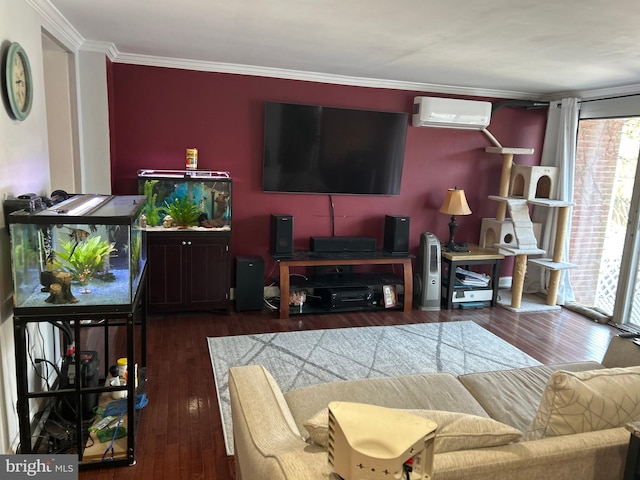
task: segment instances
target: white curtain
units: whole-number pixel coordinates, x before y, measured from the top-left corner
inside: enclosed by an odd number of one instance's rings
[[[541,161],[541,165],[559,167],[559,176],[556,195],[556,199],[573,202],[574,177],[580,98],[566,98],[559,101],[554,101],[550,103]],[[543,227],[539,246],[546,251],[546,258],[553,257],[553,250],[556,232],[557,209],[546,207],[535,207],[532,219],[534,223],[541,223]],[[548,270],[530,264],[527,268],[524,290],[529,293],[541,292],[547,293]],[[562,270],[557,299],[557,304],[561,305],[575,300],[567,271]],[[564,248],[563,258],[565,262],[570,262],[568,256],[570,240],[571,220],[571,214],[569,220]]]

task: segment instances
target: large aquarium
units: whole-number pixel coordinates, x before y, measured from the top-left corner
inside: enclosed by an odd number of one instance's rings
[[[143,213],[143,222],[149,230],[185,230],[227,231],[232,229],[232,181],[228,172],[205,170],[156,170],[147,169],[138,171],[138,193],[147,197]]]
[[[140,195],[122,196],[90,195],[77,195],[46,209],[35,212],[20,210],[9,214],[8,220],[11,243],[12,270],[14,289],[14,314],[52,313],[52,309],[60,309],[59,313],[92,312],[98,307],[105,311],[119,311],[133,302],[139,287],[146,262],[146,233],[142,225],[142,211],[146,198]]]

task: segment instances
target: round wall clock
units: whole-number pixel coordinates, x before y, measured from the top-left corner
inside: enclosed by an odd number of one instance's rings
[[[19,43],[13,42],[9,47],[7,53],[5,67],[5,75],[7,99],[13,116],[18,120],[24,120],[29,114],[31,109],[33,98],[33,87],[31,69],[28,57],[26,53]]]

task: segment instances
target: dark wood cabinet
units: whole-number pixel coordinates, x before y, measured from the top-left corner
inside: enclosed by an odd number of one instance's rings
[[[149,231],[147,239],[148,245],[148,309],[153,312],[163,312],[197,310],[221,310],[230,311],[230,250],[231,232],[159,232]]]

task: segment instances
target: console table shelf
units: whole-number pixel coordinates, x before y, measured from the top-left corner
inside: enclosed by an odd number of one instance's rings
[[[491,249],[487,249],[474,245],[469,245],[469,252],[442,252],[443,271],[442,276],[442,306],[449,310],[457,306],[462,306],[469,302],[474,304],[477,299],[482,303],[486,302],[493,306],[497,304],[500,264],[505,256]],[[456,280],[456,267],[469,267],[478,265],[486,265],[491,267],[490,282],[486,287],[473,287],[460,285]]]
[[[334,254],[307,252],[297,252],[290,258],[275,258],[279,265],[280,306],[279,319],[287,319],[292,313],[315,313],[331,311],[366,310],[383,307],[362,306],[352,307],[343,307],[339,309],[319,308],[305,303],[300,311],[294,312],[295,306],[290,306],[291,294],[291,289],[320,288],[343,288],[390,285],[401,285],[405,288],[400,306],[405,313],[412,310],[412,272],[411,255],[395,256],[382,251],[373,252],[358,252],[354,254],[347,252],[338,252]],[[292,267],[354,266],[355,266],[365,265],[401,265],[404,273],[401,277],[389,272],[301,275],[290,272]]]
[[[293,275],[290,279],[290,289],[313,288],[333,288],[374,285],[392,285],[403,284],[403,278],[389,273],[346,273],[342,274],[320,274],[305,276],[301,276]]]

